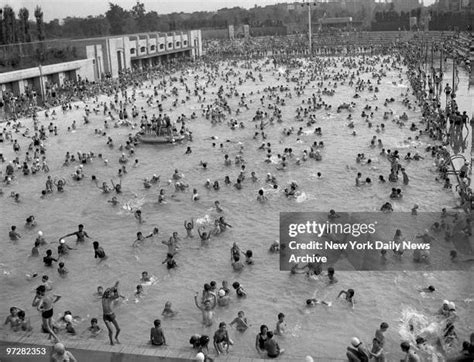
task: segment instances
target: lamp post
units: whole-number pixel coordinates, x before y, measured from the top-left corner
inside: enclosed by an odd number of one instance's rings
[[[308,41],[309,39],[308,48],[310,56],[312,55],[312,36],[311,17],[311,5],[316,5],[316,2],[311,2],[310,0],[303,2],[302,6],[305,6],[306,4],[308,11]]]

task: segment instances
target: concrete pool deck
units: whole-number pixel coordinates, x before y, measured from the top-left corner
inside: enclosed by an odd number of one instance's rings
[[[68,350],[74,355],[79,362],[85,361],[90,362],[150,362],[159,360],[172,362],[189,361],[195,361],[196,352],[190,348],[186,349],[173,348],[168,346],[163,348],[155,347],[145,343],[139,344],[132,344],[122,343],[119,345],[111,346],[102,341],[89,340],[69,340],[63,342]],[[36,335],[30,336],[2,333],[0,335],[0,362],[17,362],[30,361],[49,362],[52,344],[47,342],[46,337],[40,338]],[[27,356],[8,356],[5,349],[9,347],[24,348],[33,348],[44,347],[48,349],[45,355]],[[219,357],[215,357],[213,351],[210,356],[217,361],[236,362],[256,362],[265,361],[265,359],[253,358],[246,357],[233,351],[228,355]],[[283,354],[277,361],[305,361],[305,356],[292,356]],[[314,361],[344,361],[346,359],[322,357],[318,358],[313,356]]]

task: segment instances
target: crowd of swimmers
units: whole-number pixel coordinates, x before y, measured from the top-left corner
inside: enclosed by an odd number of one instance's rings
[[[190,143],[194,137],[189,126],[198,115],[180,115],[177,123],[163,112],[162,103],[166,98],[165,91],[170,85],[162,75],[167,75],[186,89],[184,104],[193,94],[202,102],[211,97],[204,86],[195,85],[193,92],[179,71],[187,69],[189,62],[149,71],[124,71],[117,82],[108,78],[95,85],[84,80],[67,84],[60,105],[64,114],[78,110],[79,106],[72,103],[74,96],[84,100],[89,96],[93,101],[92,110],[87,104],[84,110],[84,125],[88,127],[91,115],[107,117],[102,128],[95,129],[97,135],[106,135],[110,125],[172,135],[180,135]],[[452,187],[448,174],[449,147],[462,149],[467,146],[461,132],[470,119],[458,110],[455,97],[450,97],[447,109],[443,111],[432,90],[425,91],[424,76],[416,66],[418,57],[416,43],[402,48],[404,59],[399,56],[392,59],[392,68],[401,71],[402,60],[408,68],[408,76],[418,104],[411,102],[407,93],[402,95],[404,105],[410,110],[421,109],[424,117],[418,125],[413,122],[408,127],[414,134],[407,142],[429,136],[433,144],[425,149],[435,160],[437,178],[446,189]],[[267,99],[272,101],[267,111],[258,110],[252,120],[255,124],[254,140],[261,139],[262,163],[275,164],[275,174],[268,173],[264,179],[266,185],[257,191],[256,200],[261,203],[270,202],[269,194],[280,192],[290,199],[303,195],[295,180],[281,181],[279,174],[291,165],[301,166],[305,162],[324,160],[324,141],[316,141],[298,155],[290,146],[280,150],[268,140],[267,128],[283,122],[281,109],[292,94],[290,88],[281,87],[267,87],[262,95],[261,104]],[[309,128],[317,121],[312,113],[321,109],[328,111],[333,107],[322,99],[322,95],[331,97],[336,91],[338,83],[347,84],[354,88],[356,100],[367,90],[375,100],[384,71],[376,71],[374,65],[378,62],[390,64],[390,58],[379,56],[363,60],[352,58],[314,58],[313,68],[321,78],[318,91],[305,99],[295,115],[295,122],[304,120]],[[56,110],[46,110],[43,115],[50,124],[46,127],[40,122],[35,108],[32,109],[33,129],[25,128],[23,119],[8,122],[1,135],[2,143],[10,142],[16,157],[7,163],[2,181],[8,189],[14,180],[34,174],[51,172],[47,155],[48,138],[58,135]],[[380,157],[387,161],[387,180],[381,173],[377,182],[393,185],[380,211],[393,212],[393,204],[403,198],[404,188],[411,182],[403,164],[424,159],[419,153],[402,155],[398,150],[385,149],[381,136],[385,131],[385,124],[375,125],[375,109],[367,105],[361,115],[362,122],[377,133],[367,147],[380,149]],[[53,320],[53,307],[62,297],[53,293],[49,277],[44,275],[31,304],[41,313],[43,331],[56,343],[53,352],[61,356],[67,352],[60,342],[60,334],[77,335],[78,320],[68,310],[60,320]],[[108,257],[103,247],[80,224],[77,230],[58,238],[56,255],[39,230],[32,251],[32,256],[39,256],[42,248],[46,248],[42,261],[47,268],[57,265],[58,276],[67,277],[68,270],[63,257],[76,248],[82,248],[86,239],[92,240],[93,256],[101,262]],[[470,166],[468,161],[458,172],[460,183],[457,187],[462,200],[460,208],[465,214],[442,212],[438,224],[419,237],[430,241],[430,232],[445,232],[445,240],[449,241],[455,226],[462,224],[465,235],[472,235],[470,212],[472,197],[469,174]],[[219,288],[214,280],[194,296],[194,305],[201,311],[203,326],[214,326],[214,309],[228,305],[232,294],[245,300],[247,293],[239,281],[232,282],[230,289],[227,280]],[[239,112],[249,108],[251,94],[238,93],[236,86],[225,90],[222,86],[210,105],[201,109],[201,116],[213,124],[227,124],[230,129],[245,128],[247,124],[230,119],[233,111],[225,98],[227,91],[240,97]],[[64,167],[75,166],[71,181],[48,175],[40,198],[55,192],[65,192],[69,182],[79,182],[85,178],[87,165],[98,158],[106,167],[109,163],[99,152],[66,153]],[[122,180],[130,168],[140,164],[136,155],[139,139],[130,134],[125,144],[118,147],[118,182],[99,181],[93,174],[91,178],[102,192],[115,194],[108,202],[115,206],[122,191]],[[125,298],[119,291],[119,281],[112,286],[96,290],[102,305],[103,319],[111,346],[118,343],[121,330],[113,308]],[[352,338],[346,353],[350,361],[385,361],[385,333],[389,327],[384,321],[376,331],[370,349],[357,337]],[[274,330],[262,324],[256,337],[255,347],[262,356],[277,358],[284,352],[278,338],[286,334],[285,314],[279,312]],[[143,187],[150,188],[157,184],[161,186],[157,200],[160,205],[167,202],[166,188],[171,186],[176,194],[191,192],[190,202],[200,201],[198,189],[189,185],[177,168],[164,184],[156,174],[143,180]],[[226,327],[234,327],[243,334],[251,326],[243,310],[239,310],[236,317],[228,323],[221,321],[211,341],[217,355],[229,353],[235,344]],[[240,173],[234,182],[227,175],[222,182],[240,191],[246,183],[260,181],[257,172],[251,171],[249,177],[245,158],[246,148],[241,143],[235,159],[225,154],[222,167],[237,165]],[[195,228],[203,245],[232,227],[222,215],[204,227],[192,219],[183,221],[187,237],[194,237]],[[448,303],[443,313],[444,333],[441,339],[443,346],[451,344],[457,339],[454,323],[457,319],[454,306]],[[252,250],[242,250],[235,242],[230,249],[230,264],[237,273],[254,263]],[[179,268],[176,260],[180,247],[180,237],[176,231],[161,243],[167,246],[166,259],[162,262],[169,269]],[[24,310],[13,306],[6,321],[13,330],[31,333],[32,327]],[[303,266],[293,266],[292,273],[326,277],[329,284],[337,283],[334,268],[330,267],[325,274],[317,262]],[[427,340],[422,336],[417,336],[417,346],[404,341],[400,345],[406,361],[419,361]],[[286,57],[275,57],[273,65],[283,62],[290,69],[298,69],[303,63],[291,55],[300,52],[282,40],[280,52]],[[210,336],[195,334],[189,342],[196,351],[198,360],[212,360],[209,350]],[[168,342],[160,319],[154,319],[150,332],[150,345],[165,346]],[[248,61],[245,76],[238,78],[239,85],[248,80],[263,79],[262,69]],[[139,109],[134,102],[141,96],[161,111],[159,117],[149,117],[143,107]],[[396,118],[390,111],[384,114],[385,123],[391,121],[401,128],[406,127],[409,119],[406,113]],[[155,240],[160,232],[156,226],[148,236],[140,232],[131,246],[142,247],[147,239]],[[153,277],[144,271],[134,294],[137,299],[143,296],[143,283],[153,283]],[[89,327],[81,332],[96,337],[102,331],[97,318],[91,318]],[[153,96],[146,96],[138,89],[152,79],[158,79]],[[369,187],[374,182],[358,170],[354,187]],[[360,152],[355,161],[358,167],[374,168],[371,158]],[[285,139],[291,135],[304,136],[303,127],[282,128],[281,137]],[[338,295],[354,308],[355,289],[341,290]],[[162,313],[162,318],[173,318],[177,313],[168,300]],[[469,341],[463,344],[461,355],[473,356],[473,335]],[[207,179],[203,184],[206,189],[218,191],[222,184],[217,180]],[[320,305],[330,306],[331,302],[310,298],[305,301],[308,308]],[[31,140],[21,161],[22,146],[16,139],[20,135]],[[325,75],[324,70],[331,65],[353,70]],[[358,105],[355,101],[337,106],[337,111],[352,111]],[[23,237],[13,224],[8,237],[15,242]],[[232,56],[234,43],[230,48],[211,50],[225,57]],[[173,86],[168,97],[177,98],[172,107],[180,105],[178,88]],[[29,215],[24,226],[29,230],[36,227],[35,215]],[[142,224],[144,216],[139,208],[130,207],[136,220]],[[350,113],[347,120],[353,136],[357,136],[355,121]],[[217,61],[196,65],[219,71]],[[417,253],[412,256],[414,261],[425,261],[430,255]],[[12,191],[10,195],[17,204],[23,202],[20,193]],[[216,136],[211,138],[213,148],[225,148]],[[319,138],[324,132],[322,127],[315,127],[311,134]],[[225,209],[215,200],[214,207],[217,214],[222,214]],[[99,92],[109,96],[109,102],[98,102]],[[77,247],[67,245],[68,237],[76,237]],[[279,242],[270,245],[270,252],[279,253]],[[363,73],[372,73],[373,81],[360,79]],[[304,85],[295,87],[297,97],[303,95]],[[115,148],[114,141],[109,135],[106,147]],[[208,163],[204,159],[199,166],[206,170]],[[253,43],[254,56],[262,56]],[[418,205],[414,205],[411,214],[416,216]],[[385,105],[393,103],[396,99],[385,99]],[[21,107],[19,115],[30,114]],[[40,275],[36,273],[29,276],[33,281]],[[208,86],[216,81],[209,75]],[[67,130],[74,130],[76,125],[74,121]],[[452,260],[459,259],[453,249]],[[188,145],[185,155],[193,153]],[[329,217],[338,217],[332,209]],[[235,75],[227,72],[224,78]]]

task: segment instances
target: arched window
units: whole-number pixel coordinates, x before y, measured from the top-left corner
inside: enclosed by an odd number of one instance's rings
[[[187,46],[187,40],[184,40],[183,42],[183,46]]]
[[[178,41],[176,41],[176,47],[180,47],[180,42]]]
[[[172,42],[169,42],[168,44],[168,48],[172,48],[173,46]]]
[[[151,45],[150,48],[151,51],[155,51],[156,50],[156,46],[155,45]]]
[[[163,50],[164,48],[164,44],[160,44],[159,47],[160,50]]]
[[[140,52],[143,53],[146,51],[146,47],[142,46],[141,48],[140,46]]]
[[[135,48],[131,48],[130,50],[130,54],[133,54],[131,55],[135,54]]]

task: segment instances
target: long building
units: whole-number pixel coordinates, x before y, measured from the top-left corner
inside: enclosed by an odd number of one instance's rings
[[[73,61],[44,65],[39,64],[35,67],[0,73],[0,100],[3,93],[7,91],[17,95],[24,93],[26,89],[34,89],[38,95],[44,96],[46,86],[50,84],[62,85],[65,80],[76,80],[80,77],[92,81],[96,81],[107,75],[117,78],[120,71],[127,69],[150,67],[173,58],[180,57],[196,58],[202,56],[202,42],[200,29],[185,32],[161,33],[143,33],[127,35],[74,40],[70,40],[66,43],[74,49],[77,59]]]

